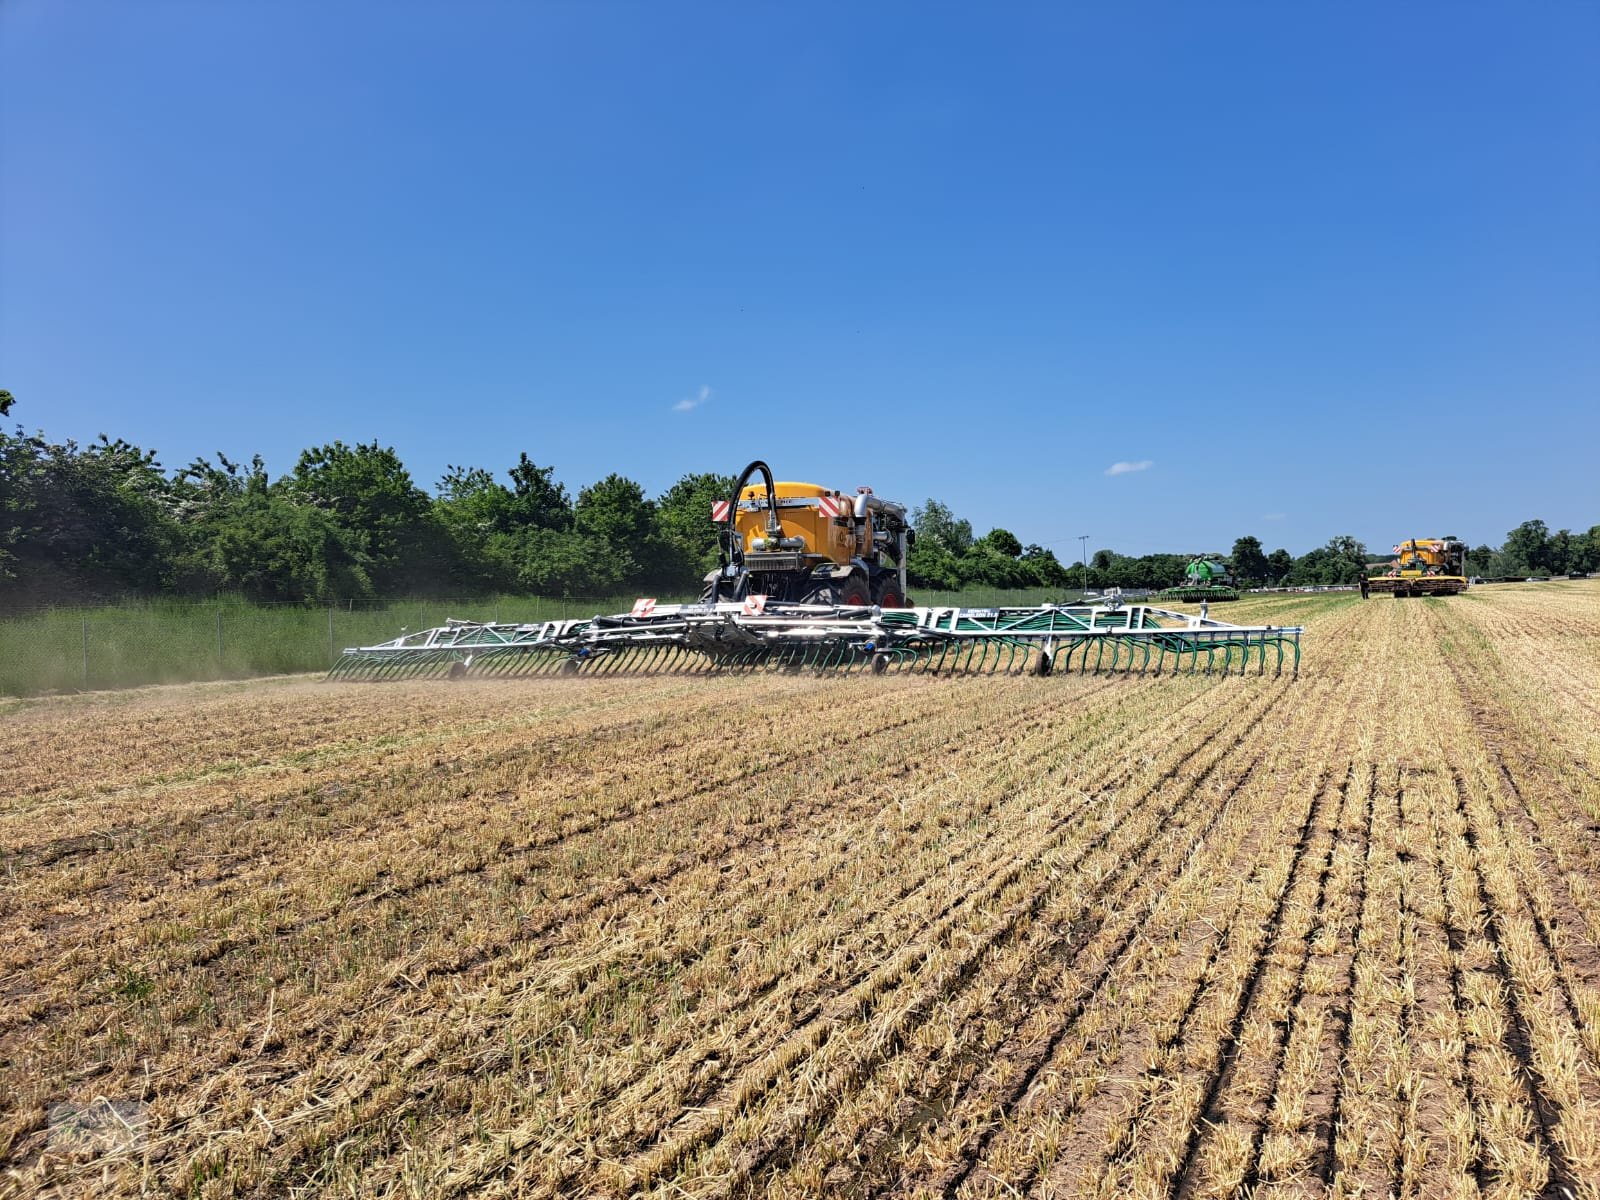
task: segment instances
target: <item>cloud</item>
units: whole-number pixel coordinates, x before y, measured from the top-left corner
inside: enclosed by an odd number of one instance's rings
[[[689,412],[709,401],[713,394],[712,389],[708,386],[702,385],[695,395],[681,399],[672,406],[673,412]]]
[[[1114,476],[1146,470],[1153,466],[1153,460],[1141,460],[1136,462],[1120,461],[1113,464],[1103,473],[1108,476]]]

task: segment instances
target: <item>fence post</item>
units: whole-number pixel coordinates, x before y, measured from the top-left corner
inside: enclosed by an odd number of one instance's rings
[[[216,632],[218,668],[219,676],[224,673],[224,650],[223,617],[220,608],[216,614]]]
[[[330,668],[336,662],[335,651],[335,633],[334,610],[331,604],[328,609],[328,657]]]
[[[81,630],[82,638],[82,681],[84,686],[88,687],[89,675],[89,641],[87,616],[85,615],[81,618],[82,626]]]

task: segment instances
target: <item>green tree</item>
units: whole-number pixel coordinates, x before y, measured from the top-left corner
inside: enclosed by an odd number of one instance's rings
[[[13,603],[50,603],[68,600],[78,601],[157,593],[168,583],[179,532],[172,514],[169,483],[154,454],[120,439],[101,438],[86,448],[74,442],[53,443],[40,436],[19,433],[0,441],[0,575],[4,576],[3,595]]]
[[[1023,546],[1014,534],[1002,528],[995,528],[979,539],[980,543],[992,549],[997,553],[1008,558],[1019,558],[1023,552]]]
[[[553,480],[554,467],[538,467],[524,453],[519,453],[519,462],[510,470],[513,504],[510,519],[516,525],[552,530],[566,530],[572,528],[574,519],[573,505],[563,485]]]
[[[595,538],[573,530],[553,530],[527,526],[496,537],[494,550],[498,560],[505,563],[516,590],[537,595],[568,598],[613,595],[637,581],[637,562],[631,555],[619,556]]]
[[[1562,529],[1549,537],[1546,546],[1549,569],[1555,574],[1565,574],[1570,570],[1569,563],[1573,560],[1575,540],[1570,530]]]
[[[712,505],[729,498],[736,480],[732,475],[700,473],[684,475],[656,500],[656,511],[659,528],[672,557],[672,570],[681,587],[690,588],[719,564],[719,528],[711,519]]]
[[[1270,586],[1281,586],[1293,568],[1294,562],[1293,558],[1287,550],[1280,547],[1267,556],[1267,578]]]
[[[1600,571],[1600,525],[1595,525],[1574,540],[1572,564],[1568,569],[1587,573]]]
[[[1269,578],[1270,567],[1260,541],[1252,536],[1242,536],[1235,541],[1231,557],[1233,573],[1240,586],[1258,586]]]
[[[1052,550],[1036,544],[1030,544],[1024,548],[1019,559],[1030,571],[1034,585],[1044,587],[1067,587],[1071,582],[1065,567],[1061,564]]]
[[[1491,574],[1492,565],[1496,552],[1486,544],[1480,544],[1478,547],[1468,550],[1465,556],[1465,568],[1469,576],[1486,576]]]
[[[919,547],[931,550],[939,548],[954,556],[961,556],[973,545],[974,539],[971,523],[964,519],[958,519],[948,507],[930,498],[921,507],[913,509],[911,516],[912,527],[916,530]]]
[[[436,518],[430,498],[416,486],[395,451],[372,442],[351,447],[339,441],[303,451],[285,486],[291,500],[327,512],[367,564],[372,585],[381,596],[433,590],[452,579],[448,538]]]
[[[4,389],[0,389],[0,416],[8,415],[14,403],[15,399],[12,393]]]
[[[490,472],[482,468],[466,468],[450,465],[437,484],[434,502],[435,512],[439,520],[453,531],[481,540],[496,532],[502,532],[514,526],[514,496],[510,489],[496,481]]]
[[[175,563],[174,578],[179,590],[194,593],[232,592],[257,601],[323,601],[371,596],[373,589],[359,541],[325,510],[296,502],[286,485],[270,483],[262,457],[255,455],[247,468],[219,453],[215,463],[199,458],[177,473],[172,482],[175,509],[183,534],[183,548]]]
[[[652,587],[671,580],[671,564],[657,522],[655,507],[637,482],[614,473],[580,490],[574,513],[574,530],[590,542],[597,557],[596,570],[613,576],[623,585]]]
[[[1336,583],[1356,583],[1366,574],[1367,551],[1364,544],[1350,535],[1338,535],[1328,542],[1327,549],[1335,562],[1336,578],[1330,581]]]
[[[1533,573],[1548,573],[1551,569],[1551,561],[1548,526],[1541,520],[1530,520],[1524,522],[1509,533],[1502,548],[1507,574],[1518,575]]]

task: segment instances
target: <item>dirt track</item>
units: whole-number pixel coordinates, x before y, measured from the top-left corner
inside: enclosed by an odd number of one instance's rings
[[[1115,1195],[1540,1194],[1600,1195],[1600,595],[1593,583],[1484,589],[1443,601],[1259,600],[1226,615],[1308,625],[1302,678],[660,679],[363,686],[301,683],[177,689],[31,703],[1,723],[0,1142],[14,1192],[204,1194]],[[119,1153],[65,1142],[60,1105],[90,1107],[97,1096],[128,1104],[142,1122]]]

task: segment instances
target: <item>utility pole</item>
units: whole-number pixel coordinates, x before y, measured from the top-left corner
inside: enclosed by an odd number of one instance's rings
[[[1088,589],[1087,584],[1087,559],[1086,546],[1089,535],[1079,535],[1079,539],[1081,544],[1081,555],[1080,560],[1082,568],[1082,586],[1085,598],[1087,596]]]

